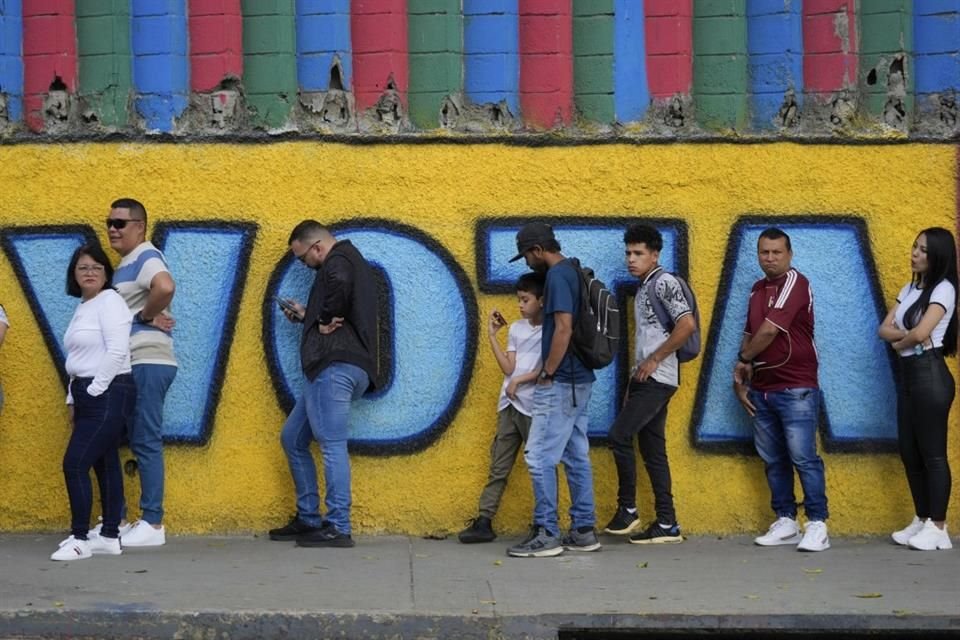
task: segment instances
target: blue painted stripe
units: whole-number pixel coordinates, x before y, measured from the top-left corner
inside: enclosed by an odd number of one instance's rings
[[[346,91],[350,89],[352,74],[352,46],[350,33],[350,0],[296,0],[296,29],[298,82],[303,91],[328,91],[330,82],[331,70],[335,60],[339,60],[341,71],[341,80]]]
[[[915,90],[917,94],[927,94],[960,89],[960,0],[915,0],[913,21],[914,35],[913,41],[915,50],[914,65]]]
[[[749,57],[748,68],[751,98],[752,125],[759,129],[772,129],[776,127],[774,121],[784,101],[784,95],[789,89],[793,89],[797,105],[802,107],[803,87],[803,50],[801,0],[747,0],[748,53]]]
[[[189,78],[186,0],[138,0],[131,3],[131,44],[133,59],[133,82],[137,94],[136,101],[137,112],[144,118],[146,129],[164,132],[173,131],[176,118],[182,114],[188,105],[189,87]]]
[[[629,122],[643,119],[651,98],[648,84],[646,62],[644,10],[644,0],[615,0],[614,55],[614,98],[616,119],[620,122]]]
[[[467,97],[476,104],[495,103],[505,100],[513,115],[519,115],[519,39],[518,0],[463,0],[464,28],[464,86]]]
[[[21,0],[0,0],[0,93],[6,94],[8,120],[16,122],[22,119],[23,99],[23,67],[21,54],[22,48],[22,7]]]

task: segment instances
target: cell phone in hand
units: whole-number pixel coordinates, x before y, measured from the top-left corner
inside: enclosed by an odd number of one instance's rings
[[[507,322],[503,316],[498,310],[494,310],[493,314],[495,319],[499,324],[499,325],[503,326],[507,325]]]
[[[284,299],[274,295],[274,300],[283,310],[288,311],[298,318],[301,318],[301,315],[299,311],[296,306],[292,304],[289,300]]]

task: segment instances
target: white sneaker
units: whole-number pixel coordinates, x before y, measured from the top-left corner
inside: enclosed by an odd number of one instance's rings
[[[826,523],[822,521],[808,521],[805,527],[805,531],[802,539],[797,546],[797,550],[814,552],[828,550],[830,546]]]
[[[92,554],[97,555],[122,555],[122,548],[119,538],[111,538],[100,536],[92,536],[88,538],[88,545]]]
[[[143,520],[138,520],[131,528],[127,534],[121,537],[123,547],[140,547],[161,546],[165,544],[165,530],[163,526],[157,529],[147,522]]]
[[[770,526],[766,534],[765,534],[754,539],[755,544],[762,546],[766,546],[789,545],[796,544],[801,540],[800,527],[795,519],[787,517],[780,517]]]
[[[903,529],[894,532],[891,537],[897,544],[906,546],[909,542],[910,538],[917,534],[923,529],[925,521],[916,516],[915,516],[910,524]]]
[[[101,532],[103,523],[102,522],[103,518],[99,515],[97,525],[88,531],[88,536],[92,536],[94,535],[99,536]],[[124,536],[132,529],[135,523],[128,522],[124,524],[119,525],[119,536]]]
[[[942,530],[934,524],[932,520],[928,519],[924,524],[922,529],[908,540],[908,544],[910,548],[918,550],[945,550],[952,549],[952,543],[949,537],[946,524]]]
[[[90,558],[92,554],[88,541],[84,540],[80,540],[71,535],[61,543],[58,549],[50,556],[53,561],[70,561]]]

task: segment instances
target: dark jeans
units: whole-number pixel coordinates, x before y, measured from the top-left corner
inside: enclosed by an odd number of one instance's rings
[[[671,477],[666,449],[665,431],[668,403],[678,388],[648,379],[642,383],[632,379],[628,388],[628,399],[609,430],[608,438],[617,468],[618,480],[618,503],[621,507],[634,508],[636,503],[636,463],[632,439],[637,436],[639,447],[654,493],[656,514],[659,522],[665,524],[677,524],[673,501]]]
[[[90,521],[92,502],[91,468],[95,470],[101,498],[103,518],[102,536],[117,538],[123,499],[123,483],[118,451],[119,443],[127,422],[133,412],[136,399],[136,388],[132,374],[123,374],[115,377],[106,391],[98,397],[91,397],[86,390],[93,378],[75,378],[71,383],[71,392],[74,402],[74,428],[63,459],[63,470],[72,514],[71,533],[76,539],[86,539]]]
[[[951,488],[951,473],[947,456],[948,414],[956,392],[955,382],[945,363],[940,350],[929,350],[920,355],[901,358],[902,384],[898,394],[898,443],[901,457],[918,517],[941,521],[945,520]]]

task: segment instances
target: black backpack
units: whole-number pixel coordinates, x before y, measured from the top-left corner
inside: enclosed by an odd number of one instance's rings
[[[620,320],[620,312],[615,295],[596,276],[592,269],[582,267],[577,259],[569,258],[579,275],[579,301],[578,312],[574,320],[571,347],[574,353],[585,366],[591,369],[602,369],[611,363],[618,351],[621,327]]]
[[[700,354],[701,346],[700,315],[695,296],[686,281],[681,277],[675,274],[671,274],[676,279],[680,286],[683,294],[693,314],[695,322],[695,329],[688,339],[676,352],[678,363],[684,363],[694,359]],[[659,322],[668,332],[672,332],[675,325],[670,315],[657,295],[655,289],[656,283],[666,271],[662,269],[647,282],[647,295],[653,310]]]

